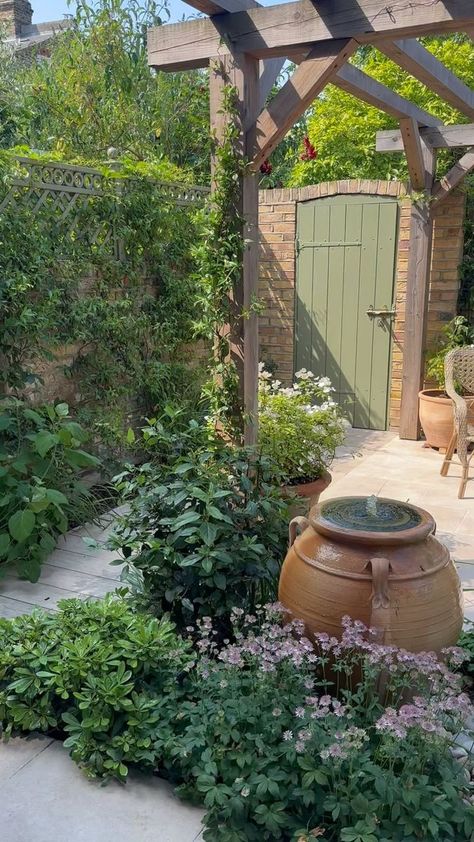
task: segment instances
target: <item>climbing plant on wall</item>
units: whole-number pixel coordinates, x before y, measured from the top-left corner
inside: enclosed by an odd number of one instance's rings
[[[106,439],[115,440],[129,427],[131,417],[145,415],[173,400],[193,402],[200,382],[184,361],[183,346],[192,340],[199,304],[196,282],[191,273],[191,245],[197,239],[198,226],[194,210],[164,199],[143,166],[138,169],[128,165],[126,179],[119,179],[115,172],[105,169],[101,191],[76,208],[73,226],[61,206],[47,200],[34,210],[27,204],[8,204],[0,214],[0,367],[4,388],[20,391],[38,379],[38,362],[46,357],[53,366],[57,349],[65,345],[72,349],[68,373],[75,379],[75,411]],[[17,168],[15,159],[5,153],[0,160],[0,178],[6,191]],[[120,254],[112,247],[110,230],[120,245]]]

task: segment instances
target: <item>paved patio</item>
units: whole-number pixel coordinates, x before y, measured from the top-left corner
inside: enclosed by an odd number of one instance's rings
[[[86,779],[59,743],[44,737],[34,737],[27,739],[18,738],[0,746],[0,781],[3,797],[1,842],[48,842],[66,839],[70,842],[134,842],[193,842],[200,838],[202,811],[179,802],[168,785],[159,779],[133,774],[126,787],[113,783],[104,788]],[[465,500],[457,500],[458,471],[448,478],[440,478],[439,471],[442,457],[417,442],[402,442],[392,433],[350,430],[346,445],[340,449],[332,469],[333,481],[323,498],[347,495],[375,494],[409,501],[428,509],[438,522],[438,535],[449,547],[457,564],[466,591],[466,617],[474,619],[474,481],[468,485]],[[111,528],[112,514],[104,529],[95,526],[73,530],[66,536],[44,566],[40,581],[34,585],[9,577],[0,583],[0,615],[10,617],[29,612],[37,605],[54,612],[59,598],[101,596],[116,587],[120,569],[109,565],[115,554],[85,545],[84,537],[103,538]]]

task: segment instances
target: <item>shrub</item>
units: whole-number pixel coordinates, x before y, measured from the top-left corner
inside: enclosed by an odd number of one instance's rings
[[[156,745],[174,778],[185,779],[179,790],[183,796],[203,800],[207,809],[205,839],[214,842],[257,842],[283,840],[307,842],[319,836],[332,842],[413,842],[420,840],[470,840],[474,831],[474,810],[464,770],[449,751],[471,708],[468,698],[460,693],[460,680],[431,653],[411,654],[392,646],[375,645],[363,624],[345,618],[342,642],[322,634],[317,637],[317,650],[304,635],[303,624],[297,620],[282,628],[273,607],[259,628],[255,617],[240,618],[234,631],[235,641],[218,652],[210,620],[201,622],[200,658],[190,677],[188,700],[181,703]],[[331,658],[336,685],[345,686],[345,691],[321,679]],[[361,683],[352,685],[354,670],[360,671]]]
[[[427,376],[436,382],[442,390],[445,384],[444,361],[447,353],[454,348],[466,346],[474,343],[474,326],[470,325],[467,319],[463,316],[457,316],[443,327],[443,336],[439,344],[439,348],[428,357],[427,364]]]
[[[62,732],[69,735],[64,742],[74,760],[84,766],[90,774],[126,778],[130,763],[154,769],[153,736],[160,726],[160,705],[175,683],[176,676],[186,661],[186,645],[176,637],[170,622],[132,613],[125,603],[110,597],[101,602],[61,601],[57,614],[36,613],[13,620],[0,620],[0,719],[5,736],[18,731]]]
[[[132,614],[124,602],[109,598],[101,603],[62,602],[58,615],[37,614],[0,623],[0,719],[7,735],[18,730],[65,731],[72,757],[91,774],[124,780],[131,763],[150,770],[158,769],[179,786],[179,794],[207,806],[205,839],[211,842],[306,842],[321,836],[329,842],[419,842],[473,841],[474,809],[467,771],[450,751],[472,710],[469,699],[459,691],[461,680],[431,653],[412,654],[396,648],[373,643],[373,631],[345,617],[341,642],[322,634],[307,640],[300,620],[283,625],[279,605],[247,615],[240,609],[233,611],[233,642],[217,643],[220,633],[209,618],[199,619],[191,635],[198,638],[193,662],[186,644],[176,638],[168,621]],[[461,660],[459,649],[446,654],[456,664]],[[324,676],[331,661],[333,685]],[[351,683],[356,673],[362,677],[360,683]]]
[[[81,521],[88,519],[93,511],[93,497],[79,477],[81,469],[100,465],[98,459],[81,448],[89,437],[84,429],[70,418],[68,404],[32,408],[16,398],[5,398],[0,404],[0,575],[4,575],[8,568],[15,565],[21,577],[35,582],[40,575],[41,563],[54,549],[58,535],[67,531],[70,520]]]
[[[318,378],[304,369],[296,373],[293,388],[281,388],[281,382],[273,379],[260,363],[259,392],[259,444],[263,453],[272,459],[287,480],[298,482],[311,481],[321,476],[334,457],[335,449],[344,441],[344,424],[339,410],[331,397],[332,388],[329,379],[325,377]]]
[[[257,604],[275,597],[279,571],[286,552],[287,532],[287,509],[278,490],[271,484],[275,472],[267,460],[246,452],[223,447],[213,452],[206,451],[168,466],[156,467],[148,462],[136,471],[128,471],[117,477],[117,488],[130,502],[130,510],[120,521],[110,542],[111,548],[120,550],[127,563],[124,574],[125,580],[141,590],[147,605],[160,615],[167,611],[181,630],[198,617],[211,614],[225,631],[232,605],[252,612]]]

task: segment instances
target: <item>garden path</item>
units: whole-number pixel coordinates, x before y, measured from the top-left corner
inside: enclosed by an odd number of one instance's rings
[[[1,842],[48,842],[66,839],[70,842],[148,842],[194,842],[200,838],[202,810],[180,803],[167,784],[155,778],[133,774],[125,787],[113,782],[104,788],[84,777],[59,742],[44,737],[32,737],[28,739],[14,739],[0,746],[0,784],[3,796]],[[466,593],[466,616],[474,620],[474,482],[469,483],[465,500],[457,500],[458,472],[453,469],[453,477],[439,477],[441,457],[418,442],[401,441],[392,433],[350,430],[346,445],[340,449],[332,469],[333,480],[323,499],[343,495],[374,494],[408,500],[429,510],[437,520],[439,537],[447,543],[457,563]],[[31,611],[37,605],[54,612],[59,598],[101,596],[116,587],[120,568],[109,566],[114,554],[105,550],[88,547],[83,538],[91,537],[103,540],[110,528],[115,513],[110,513],[104,525],[79,528],[67,534],[44,566],[40,581],[35,585],[9,577],[0,583],[0,616],[13,616]]]

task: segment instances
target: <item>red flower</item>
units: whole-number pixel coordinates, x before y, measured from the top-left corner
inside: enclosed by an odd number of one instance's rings
[[[270,175],[272,171],[273,167],[271,163],[270,163],[268,159],[265,159],[261,165],[260,168],[260,172],[264,175]]]
[[[308,136],[305,136],[303,139],[304,149],[299,158],[303,161],[314,160],[318,154],[316,149],[315,149]]]

